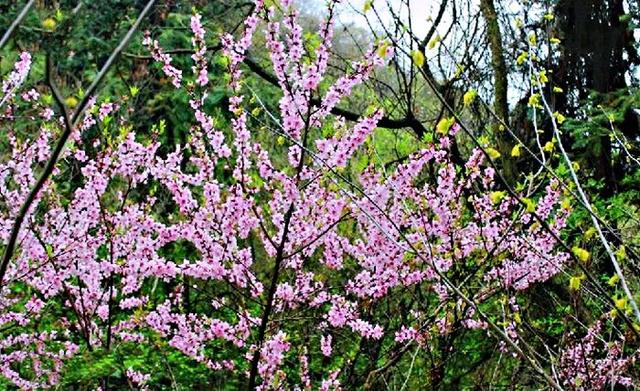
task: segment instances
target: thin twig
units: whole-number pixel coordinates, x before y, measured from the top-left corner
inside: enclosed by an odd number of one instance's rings
[[[16,18],[14,20],[5,33],[0,41],[0,51],[8,41],[17,27],[18,27],[30,10],[35,3],[35,0],[30,0],[23,8]]]

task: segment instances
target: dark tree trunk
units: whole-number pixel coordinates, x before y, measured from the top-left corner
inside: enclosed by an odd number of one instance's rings
[[[556,74],[556,84],[563,88],[565,94],[556,94],[554,101],[555,109],[573,115],[578,114],[579,100],[585,99],[591,92],[606,94],[626,87],[625,75],[629,68],[629,61],[624,55],[630,46],[628,41],[634,39],[629,33],[625,22],[621,21],[621,17],[625,15],[623,0],[561,0],[557,6],[558,26],[562,34],[563,46]],[[608,134],[598,137],[597,141],[590,144],[587,154],[593,157],[589,162],[596,178],[604,183],[603,195],[610,195],[615,189],[617,180],[613,169],[610,138]],[[569,99],[568,96],[576,96],[578,101]]]
[[[507,94],[508,88],[508,75],[504,55],[504,50],[502,40],[502,36],[495,7],[493,0],[480,0],[480,9],[485,20],[487,39],[490,49],[494,83],[494,110],[499,119],[494,125],[494,133],[497,137],[498,141],[498,149],[502,156],[503,174],[507,181],[512,182],[516,179],[515,162],[511,159],[510,154],[513,144],[506,131],[500,129],[502,125],[500,121],[509,126],[509,117],[508,98]]]

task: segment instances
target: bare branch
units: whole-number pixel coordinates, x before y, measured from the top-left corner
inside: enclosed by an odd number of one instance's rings
[[[0,51],[8,41],[17,27],[18,27],[35,3],[35,0],[30,0],[23,8],[16,18],[14,20],[0,40]]]

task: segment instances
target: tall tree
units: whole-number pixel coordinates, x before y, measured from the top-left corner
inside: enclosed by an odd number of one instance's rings
[[[494,87],[494,110],[499,119],[494,125],[494,132],[498,139],[498,144],[499,150],[502,156],[503,168],[503,172],[506,179],[512,181],[515,176],[515,166],[513,160],[509,159],[509,154],[513,145],[512,141],[506,136],[505,132],[501,131],[501,127],[509,126],[508,87],[508,74],[504,55],[504,51],[502,36],[495,6],[493,0],[480,0],[480,9],[485,20],[486,26],[486,36],[491,52],[491,64],[493,73]]]
[[[574,114],[580,109],[580,104],[592,92],[606,94],[628,87],[625,78],[632,64],[640,62],[635,48],[633,35],[628,25],[629,17],[625,12],[623,0],[560,0],[557,6],[556,13],[558,17],[557,27],[564,41],[556,73],[557,83],[565,92],[556,96],[555,105],[557,110]],[[602,134],[595,143],[591,144],[588,153],[592,157],[590,161],[596,177],[606,184],[602,192],[606,195],[612,194],[618,180],[612,168],[612,155],[610,134]]]

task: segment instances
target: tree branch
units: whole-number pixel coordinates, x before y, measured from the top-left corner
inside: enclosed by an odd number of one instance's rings
[[[423,136],[427,131],[423,124],[415,117],[409,115],[400,119],[394,119],[384,116],[378,121],[378,126],[389,129],[394,129],[411,128],[419,138]],[[245,58],[244,62],[251,71],[266,81],[276,86],[278,85],[278,81],[276,77],[268,72],[256,62],[248,58]],[[362,116],[361,114],[337,107],[334,107],[331,111],[332,114],[341,116],[350,121],[358,121]],[[311,102],[314,105],[320,105],[320,100],[312,97]]]
[[[14,20],[5,33],[0,41],[0,51],[8,41],[12,35],[15,30],[26,16],[32,7],[35,3],[35,0],[30,0],[23,8],[16,18]]]

